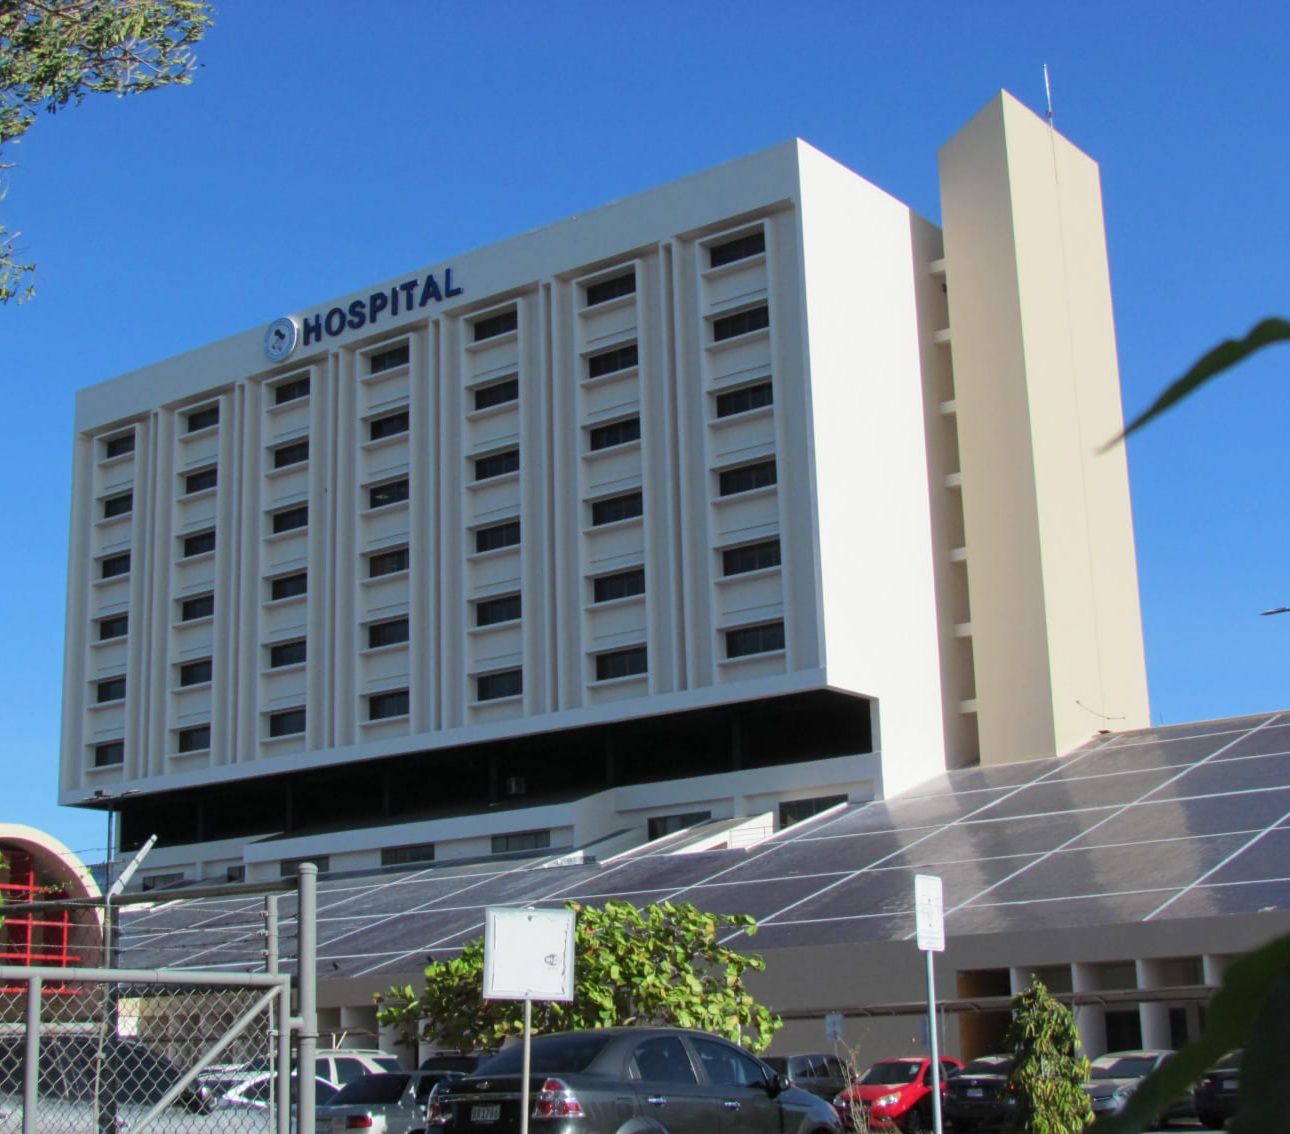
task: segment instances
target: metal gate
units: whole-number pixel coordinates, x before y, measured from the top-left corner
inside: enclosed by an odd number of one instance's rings
[[[262,1134],[287,1130],[294,1083],[290,1075],[290,977],[277,973],[243,974],[1,966],[0,971],[0,1132],[56,1134],[145,1134],[195,1134],[228,1131]]]

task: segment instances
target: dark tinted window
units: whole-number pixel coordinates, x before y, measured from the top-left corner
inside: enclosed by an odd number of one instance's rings
[[[96,688],[96,703],[105,703],[123,699],[126,694],[126,678],[122,676],[98,681]]]
[[[406,478],[372,486],[369,490],[369,507],[373,509],[407,500],[409,495],[409,482]]]
[[[589,446],[592,451],[600,450],[640,439],[640,422],[638,416],[591,429],[589,433]]]
[[[485,626],[514,620],[521,617],[521,595],[516,594],[480,601],[475,604],[477,626]]]
[[[310,390],[310,378],[307,376],[285,382],[274,387],[274,401],[277,406],[309,396]]]
[[[403,343],[385,350],[373,353],[370,357],[369,373],[374,374],[406,364],[409,360],[409,347],[407,343]]]
[[[214,405],[188,413],[186,417],[186,432],[193,432],[216,425],[219,420],[219,405]]]
[[[368,720],[378,720],[407,715],[409,711],[409,691],[405,689],[370,695],[368,699]]]
[[[204,659],[184,664],[180,667],[180,686],[189,686],[210,682],[212,678],[212,659]]]
[[[307,652],[307,644],[305,639],[275,644],[270,647],[270,668],[277,668],[306,662]]]
[[[217,470],[214,466],[186,475],[185,480],[185,494],[192,494],[216,487],[217,481]]]
[[[586,1070],[611,1040],[609,1035],[592,1032],[573,1033],[532,1037],[530,1071],[536,1074],[576,1073]],[[522,1068],[523,1044],[515,1044],[482,1063],[476,1070],[477,1075],[496,1075],[519,1072]]]
[[[848,796],[842,794],[783,802],[779,806],[779,824],[781,828],[801,821],[846,801]]]
[[[408,432],[410,419],[408,410],[403,410],[372,420],[369,424],[369,440],[376,440]]]
[[[718,394],[716,400],[717,417],[729,416],[773,404],[773,389],[770,381]]]
[[[593,579],[593,598],[596,603],[642,594],[645,592],[645,572],[642,567]]]
[[[596,680],[601,681],[642,674],[647,671],[647,651],[645,645],[598,654],[596,658]]]
[[[511,378],[506,380],[478,388],[474,392],[474,409],[479,410],[518,400],[518,378]]]
[[[309,441],[305,439],[275,448],[273,455],[273,463],[275,468],[282,468],[308,460],[309,454]]]
[[[271,594],[274,600],[287,598],[305,594],[307,590],[307,575],[304,571],[299,573],[272,579]]]
[[[216,538],[214,530],[205,531],[183,538],[183,557],[188,558],[211,552],[215,549]]]
[[[765,328],[769,326],[769,317],[768,306],[763,305],[712,320],[713,341],[717,342]]]
[[[101,577],[105,579],[122,575],[129,572],[131,563],[130,553],[126,552],[106,557],[101,561]]]
[[[210,745],[211,732],[209,724],[180,730],[178,734],[178,752],[185,753],[209,749]]]
[[[111,741],[96,745],[94,755],[94,767],[104,767],[122,764],[124,759],[124,741]]]
[[[636,343],[626,345],[587,357],[588,377],[594,378],[633,367],[638,365],[638,348]]]
[[[719,491],[721,496],[728,496],[776,484],[778,479],[776,461],[772,459],[721,471],[719,475]]]
[[[212,616],[214,604],[213,594],[206,594],[183,600],[181,604],[181,621],[190,621]]]
[[[781,562],[780,542],[777,538],[740,547],[727,549],[722,552],[723,574],[728,576],[776,566]]]
[[[271,714],[269,720],[269,737],[278,737],[303,733],[306,726],[306,713],[304,708],[296,708]]]
[[[522,670],[511,670],[483,675],[477,677],[477,701],[484,701],[522,694]]]
[[[478,481],[510,473],[519,470],[519,449],[510,449],[502,452],[491,454],[474,459],[474,479]]]
[[[104,448],[105,459],[124,455],[135,450],[135,436],[132,431],[106,440]]]
[[[403,571],[408,569],[409,561],[409,550],[405,547],[370,555],[368,560],[369,568],[369,577],[375,577]]]
[[[330,1105],[338,1106],[369,1103],[376,1104],[387,1104],[397,1102],[406,1089],[411,1078],[410,1073],[383,1073],[381,1074],[365,1074],[347,1083],[332,1099]]]
[[[592,502],[592,524],[597,526],[641,516],[643,511],[643,497],[640,491]]]
[[[132,492],[127,492],[106,498],[103,502],[103,512],[104,518],[110,518],[130,513],[132,509]]]
[[[765,252],[765,238],[763,230],[759,230],[709,247],[710,267],[716,267]]]
[[[128,633],[128,615],[122,614],[101,619],[98,624],[99,628],[98,639],[102,641],[124,636]]]
[[[734,1047],[717,1041],[695,1037],[691,1040],[697,1051],[706,1076],[711,1083],[722,1085],[751,1086],[764,1083],[766,1078],[761,1063]]]
[[[654,1083],[696,1084],[697,1079],[685,1048],[678,1038],[671,1036],[658,1036],[644,1040],[634,1048],[632,1058],[642,1081]]]
[[[407,642],[409,638],[409,620],[405,617],[372,624],[368,626],[368,648],[374,648]]]
[[[634,270],[610,279],[587,285],[586,290],[586,303],[588,307],[597,305],[625,295],[632,294],[636,291],[636,283]]]
[[[785,645],[784,626],[782,621],[758,626],[726,631],[726,657],[733,658],[764,652],[770,652],[783,649]]]
[[[517,330],[518,320],[516,309],[506,312],[476,321],[473,326],[473,337],[476,342]]]
[[[398,865],[429,861],[433,861],[435,856],[435,846],[432,842],[381,849],[381,865],[386,866]]]
[[[278,534],[302,528],[308,525],[308,505],[301,505],[274,513],[272,519],[272,532]]]
[[[475,552],[480,553],[519,544],[521,534],[520,521],[515,520],[475,530]]]

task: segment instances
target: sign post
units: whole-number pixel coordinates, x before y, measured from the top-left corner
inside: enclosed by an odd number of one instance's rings
[[[942,1134],[939,1046],[936,1019],[933,954],[945,949],[942,882],[939,876],[915,875],[915,890],[916,936],[918,947],[925,952],[926,969],[933,1126],[934,1134]]]
[[[521,1102],[521,1134],[529,1134],[531,1007],[533,999],[567,1001],[573,1000],[575,921],[574,911],[566,909],[509,908],[495,907],[486,909],[483,995],[485,999],[523,1000],[524,1010]]]

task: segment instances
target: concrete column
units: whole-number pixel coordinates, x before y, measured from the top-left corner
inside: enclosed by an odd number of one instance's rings
[[[1169,1018],[1169,1004],[1152,1002],[1139,1004],[1139,1011],[1143,1045],[1147,1049],[1172,1048]],[[1146,989],[1163,987],[1167,984],[1160,962],[1150,959],[1137,959],[1135,965],[1137,984],[1140,989]]]
[[[1091,1058],[1104,1053],[1107,1049],[1105,1008],[1100,1005],[1083,1005],[1075,1008],[1075,1018],[1084,1053]],[[1072,966],[1072,988],[1075,993],[1098,990],[1095,967],[1075,962]]]

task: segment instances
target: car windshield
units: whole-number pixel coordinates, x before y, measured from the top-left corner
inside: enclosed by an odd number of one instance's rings
[[[571,1033],[532,1038],[531,1055],[530,1069],[533,1074],[574,1073],[584,1071],[597,1057],[612,1037],[606,1034],[588,1033]],[[523,1044],[514,1044],[481,1065],[476,1071],[476,1075],[494,1075],[508,1073],[519,1073],[522,1069]]]
[[[961,1074],[965,1076],[978,1075],[1005,1075],[1009,1073],[1014,1062],[1013,1057],[1004,1055],[982,1057],[972,1061],[966,1067]]]
[[[873,1065],[860,1080],[861,1084],[902,1084],[913,1082],[917,1077],[921,1064],[916,1061],[885,1061]]]
[[[407,1086],[409,1079],[409,1074],[382,1073],[363,1076],[348,1083],[331,1099],[329,1105],[341,1106],[350,1104],[371,1103],[393,1103],[399,1100]]]
[[[397,1057],[376,1057],[373,1061],[386,1072],[398,1072],[402,1070],[402,1065]]]
[[[1156,1068],[1156,1058],[1149,1056],[1103,1056],[1093,1061],[1091,1078],[1095,1080],[1116,1079],[1136,1079],[1144,1077]]]

